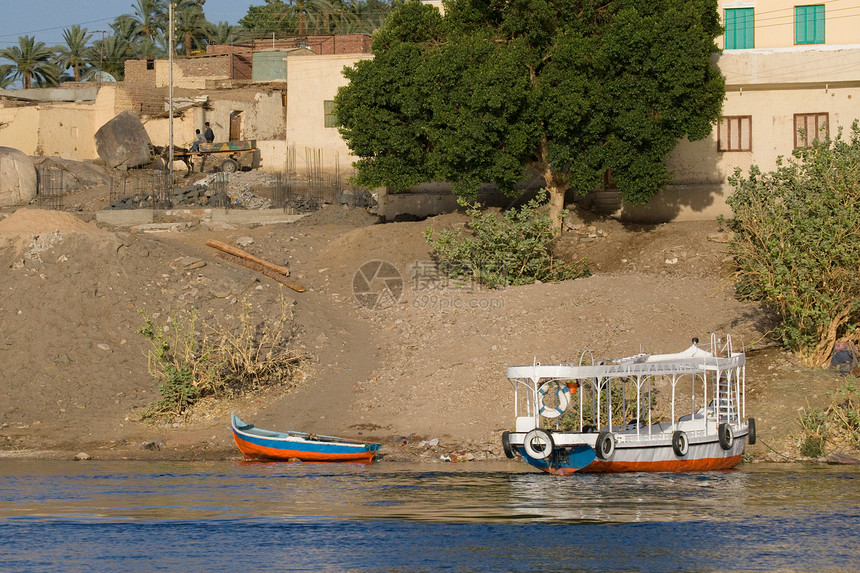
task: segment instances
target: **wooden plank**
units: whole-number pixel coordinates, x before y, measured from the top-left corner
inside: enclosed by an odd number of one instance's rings
[[[255,256],[245,251],[222,242],[211,239],[205,244],[216,249],[255,263],[274,272],[278,273],[285,276],[289,276],[289,269],[284,266],[280,266]]]
[[[305,292],[305,287],[299,283],[291,280],[280,274],[260,265],[253,261],[225,252],[220,251],[215,253],[216,256],[222,259],[262,273],[266,276],[288,287],[297,292]]]

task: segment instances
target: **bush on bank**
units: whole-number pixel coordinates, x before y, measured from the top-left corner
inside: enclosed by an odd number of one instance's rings
[[[425,239],[434,249],[441,268],[449,277],[478,283],[491,288],[496,288],[533,283],[537,280],[547,282],[558,281],[588,276],[590,272],[582,261],[567,264],[552,255],[551,244],[555,237],[552,218],[538,211],[547,198],[547,191],[542,191],[536,198],[529,201],[520,208],[506,210],[500,218],[493,212],[484,210],[476,204],[469,207],[468,214],[471,219],[467,226],[469,232],[444,230],[437,234],[431,229],[425,230]]]
[[[737,170],[729,180],[736,190],[727,202],[733,211],[733,218],[728,222],[735,235],[729,247],[738,267],[736,281],[737,292],[743,299],[760,301],[777,312],[782,320],[776,333],[785,347],[798,354],[806,366],[820,366],[827,364],[837,340],[860,341],[860,184],[860,127],[855,120],[848,140],[843,139],[841,128],[835,140],[814,141],[810,147],[795,150],[791,159],[779,160],[775,171],[763,173],[754,165],[746,178]]]

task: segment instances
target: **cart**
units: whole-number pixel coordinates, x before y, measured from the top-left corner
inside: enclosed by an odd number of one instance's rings
[[[198,151],[186,150],[175,150],[174,159],[184,161],[190,170],[205,171],[207,164],[212,165],[222,172],[233,173],[242,169],[252,169],[255,165],[255,160],[257,153],[256,140],[241,140],[225,142],[207,143],[200,144]]]

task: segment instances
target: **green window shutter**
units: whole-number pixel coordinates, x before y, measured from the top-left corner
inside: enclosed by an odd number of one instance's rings
[[[725,30],[724,34],[725,42],[725,49],[743,49],[755,47],[754,34],[754,8],[737,8],[735,9],[726,9],[724,13],[724,18]]]
[[[332,100],[324,100],[324,127],[329,128],[333,128],[337,127],[337,119],[334,101]]]
[[[825,40],[825,9],[824,5],[811,5],[807,6],[795,6],[795,44],[823,44]]]

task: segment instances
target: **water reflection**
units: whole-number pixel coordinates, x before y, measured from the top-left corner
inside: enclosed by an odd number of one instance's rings
[[[371,466],[344,464],[238,464],[223,462],[103,462],[81,463],[0,461],[0,490],[5,502],[0,509],[0,518],[56,516],[99,519],[209,519],[298,518],[303,516],[363,519],[379,518],[453,522],[531,521],[545,523],[627,523],[728,520],[773,515],[789,507],[819,512],[835,510],[846,503],[856,505],[860,499],[857,468],[786,466],[747,466],[741,470],[692,474],[594,474],[564,477],[510,471],[510,465],[474,464],[462,471],[442,471],[439,464],[378,464]]]

